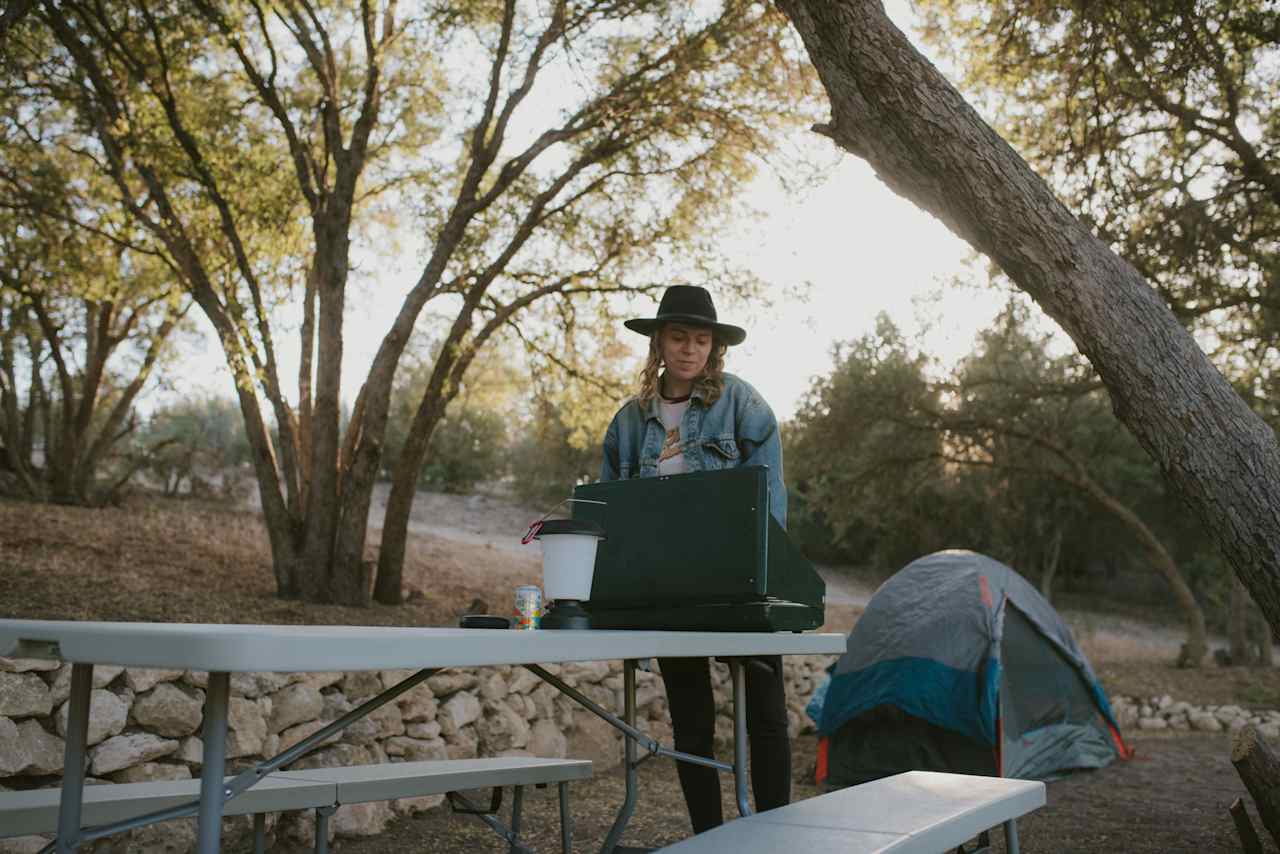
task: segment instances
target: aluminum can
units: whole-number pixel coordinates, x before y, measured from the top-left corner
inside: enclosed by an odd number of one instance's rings
[[[526,585],[516,588],[514,613],[515,621],[513,628],[522,630],[539,629],[542,615],[542,593],[539,587],[534,585]]]

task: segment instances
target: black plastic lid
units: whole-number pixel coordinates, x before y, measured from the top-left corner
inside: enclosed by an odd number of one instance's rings
[[[483,614],[468,614],[462,616],[458,622],[461,628],[509,629],[511,621],[509,617]]]
[[[535,539],[548,535],[566,534],[587,535],[592,535],[602,539],[606,539],[605,531],[598,523],[587,520],[565,519],[544,520],[539,530],[534,536]]]

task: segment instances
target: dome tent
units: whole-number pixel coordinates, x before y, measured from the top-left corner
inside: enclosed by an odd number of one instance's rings
[[[913,769],[1041,779],[1072,768],[1097,768],[1130,755],[1096,675],[1056,611],[1025,579],[1000,562],[974,552],[949,550],[922,557],[902,569],[880,587],[849,635],[847,650],[835,666],[819,713],[819,777],[834,786],[846,786]]]

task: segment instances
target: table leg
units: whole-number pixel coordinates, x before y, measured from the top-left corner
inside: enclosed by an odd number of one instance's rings
[[[1009,854],[1019,854],[1020,848],[1016,820],[1011,820],[1004,823],[1004,828],[1006,840],[1006,849]]]
[[[624,732],[624,757],[625,791],[624,802],[607,836],[602,849],[602,854],[610,854],[617,845],[626,826],[634,811],[637,799],[636,744],[635,739]],[[635,674],[637,662],[633,659],[626,659],[624,663],[623,676],[624,698],[624,722],[634,729],[636,716],[636,689]]]
[[[570,854],[572,847],[572,832],[571,817],[568,802],[568,782],[560,782],[558,786],[560,817],[562,854]]]
[[[202,733],[203,745],[203,760],[198,818],[198,854],[217,854],[220,847],[220,836],[224,799],[224,779],[228,707],[229,703],[229,672],[211,672],[208,676]]]
[[[74,851],[79,846],[87,739],[87,731],[92,684],[93,664],[73,663],[68,714],[68,723],[65,744],[63,776],[58,817],[56,849],[58,853]]]
[[[742,659],[732,657],[729,662],[732,677],[734,720],[734,774],[736,798],[741,817],[751,815],[753,811],[748,798],[748,755],[747,748],[745,670]]]

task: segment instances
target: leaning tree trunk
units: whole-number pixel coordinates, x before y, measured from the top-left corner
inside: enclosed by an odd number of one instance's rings
[[[887,17],[879,0],[776,0],[798,30],[831,100],[831,121],[814,129],[866,160],[891,189],[940,218],[956,234],[990,257],[1063,328],[1103,378],[1117,415],[1159,465],[1177,493],[1196,511],[1272,625],[1280,627],[1280,447],[1271,428],[1248,408],[1142,276],[1070,213],[1041,178],[991,129]]]
[[[402,601],[403,567],[412,508],[422,467],[431,437],[443,414],[445,403],[439,400],[439,395],[427,395],[416,412],[395,470],[384,518],[374,593],[375,600],[383,604],[397,604]]]
[[[1104,490],[1100,485],[1086,476],[1079,485],[1089,494],[1134,533],[1145,549],[1154,567],[1168,584],[1187,624],[1187,637],[1176,660],[1179,667],[1198,667],[1208,651],[1207,632],[1203,611],[1169,551],[1149,527],[1131,510]]]

